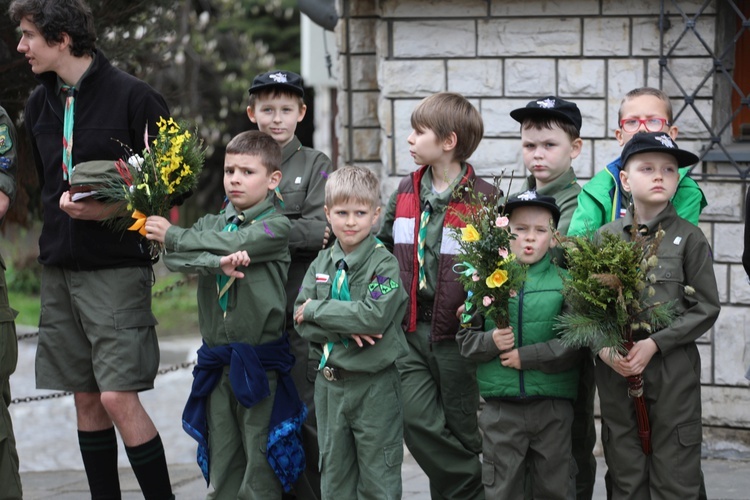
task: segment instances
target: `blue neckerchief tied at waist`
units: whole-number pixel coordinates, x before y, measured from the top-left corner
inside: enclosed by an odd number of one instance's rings
[[[250,408],[270,395],[270,389],[266,371],[276,371],[279,375],[269,427],[267,460],[287,492],[305,468],[305,459],[301,441],[301,427],[307,416],[307,409],[300,399],[290,375],[295,360],[289,349],[287,334],[276,341],[256,346],[243,343],[234,343],[210,348],[204,343],[198,351],[197,363],[193,371],[194,381],[183,414],[183,429],[198,442],[197,460],[205,478],[209,483],[207,403],[209,396],[221,378],[224,366],[229,366],[229,380],[237,401],[245,407]]]

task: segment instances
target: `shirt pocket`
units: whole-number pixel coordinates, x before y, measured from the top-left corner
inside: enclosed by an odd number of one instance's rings
[[[293,190],[282,193],[284,206],[282,211],[284,215],[291,219],[296,219],[301,217],[302,209],[304,205],[307,192],[304,190]]]

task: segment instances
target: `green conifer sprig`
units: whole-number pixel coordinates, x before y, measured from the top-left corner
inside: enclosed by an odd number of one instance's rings
[[[610,232],[595,233],[561,239],[569,271],[569,277],[565,278],[563,293],[573,311],[560,316],[556,329],[562,333],[561,340],[566,346],[577,347],[588,346],[596,353],[604,347],[613,348],[622,354],[626,353],[625,342],[642,339],[670,324],[675,315],[672,302],[654,302],[651,298],[655,294],[652,285],[656,279],[653,272],[658,266],[657,251],[665,232],[659,229],[653,237],[644,236],[637,231],[636,223],[628,241]]]

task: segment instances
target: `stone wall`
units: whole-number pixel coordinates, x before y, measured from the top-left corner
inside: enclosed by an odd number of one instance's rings
[[[339,118],[340,164],[347,162],[367,165],[381,173],[385,201],[400,177],[414,170],[406,140],[410,130],[410,113],[422,97],[441,91],[461,92],[480,110],[485,122],[485,137],[470,161],[483,176],[513,172],[516,178],[525,175],[521,159],[519,127],[508,112],[548,93],[575,101],[582,110],[584,149],[573,165],[582,184],[620,153],[614,134],[620,100],[627,91],[643,85],[661,88],[673,96],[680,147],[698,152],[711,138],[697,111],[710,122],[716,111],[714,77],[704,78],[714,63],[701,38],[713,49],[717,43],[717,7],[711,3],[696,20],[696,33],[683,33],[685,22],[671,1],[670,28],[665,31],[664,48],[673,51],[665,66],[676,78],[660,71],[659,1],[579,0],[560,1],[530,0],[339,0],[341,19],[336,29],[340,68]],[[743,243],[742,207],[747,185],[730,167],[727,177],[705,176],[713,167],[700,165],[693,170],[709,201],[700,225],[715,250],[715,265],[723,309],[715,328],[700,339],[706,424],[718,428],[750,429],[750,414],[744,410],[750,401],[745,371],[750,362],[750,289],[740,262]],[[696,12],[702,1],[678,1],[678,7],[688,14]],[[689,106],[681,98],[680,87],[695,97]]]

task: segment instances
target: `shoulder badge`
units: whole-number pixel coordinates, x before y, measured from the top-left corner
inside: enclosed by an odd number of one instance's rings
[[[0,126],[0,154],[4,154],[10,150],[13,146],[10,134],[9,128],[5,123]]]

